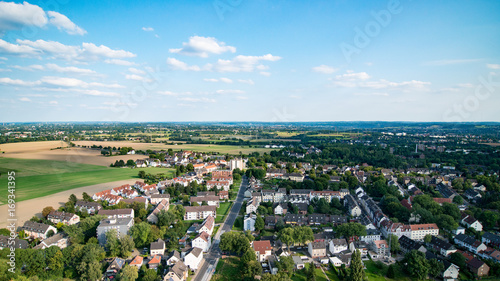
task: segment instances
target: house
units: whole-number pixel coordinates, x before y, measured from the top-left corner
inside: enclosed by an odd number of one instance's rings
[[[211,237],[208,233],[204,232],[201,232],[201,233],[197,235],[195,239],[192,240],[192,247],[197,247],[202,249],[204,253],[205,252],[209,252],[208,251],[211,245]]]
[[[51,211],[47,217],[48,220],[55,224],[57,224],[60,222],[67,225],[71,225],[76,224],[80,222],[80,218],[78,215],[71,213],[56,211]]]
[[[192,247],[187,253],[184,258],[184,262],[190,269],[194,271],[197,270],[203,258],[203,251],[202,249],[197,247]]]
[[[426,235],[431,235],[436,236],[439,234],[439,230],[438,226],[434,223],[430,224],[414,224],[410,225],[411,233],[411,234],[410,238],[414,240],[423,240]]]
[[[307,217],[309,226],[310,225],[318,225],[325,224],[330,222],[330,217],[329,215],[321,214],[312,214]]]
[[[210,215],[214,217],[216,216],[216,209],[218,209],[214,206],[187,206],[186,205],[185,210],[184,220],[199,220],[204,219]]]
[[[459,267],[452,263],[446,260],[442,260],[441,262],[443,263],[444,267],[444,269],[442,273],[442,277],[444,281],[454,281],[458,280],[459,274]]]
[[[464,192],[464,196],[469,200],[475,201],[476,200],[482,198],[481,194],[476,190],[472,189],[468,189]]]
[[[434,249],[440,252],[440,254],[446,257],[457,251],[457,249],[451,244],[444,240],[438,238],[434,236],[433,235],[430,243]]]
[[[101,204],[94,202],[81,201],[77,201],[75,204],[75,210],[77,210],[81,212],[85,211],[89,214],[94,214],[99,211],[102,207]]]
[[[304,178],[304,175],[297,173],[288,173],[283,175],[283,178],[298,182],[303,182]]]
[[[149,202],[147,198],[145,197],[135,197],[133,198],[123,199],[120,201],[124,202],[129,205],[132,204],[136,203],[143,204],[145,209],[148,209]]]
[[[244,231],[255,231],[255,224],[257,216],[253,213],[251,214],[249,214],[245,215],[244,220],[243,227]]]
[[[259,201],[255,199],[252,199],[247,203],[246,208],[246,214],[256,213],[259,205]]]
[[[346,250],[348,249],[348,244],[346,240],[344,239],[331,239],[329,243],[329,249],[332,254],[336,254]]]
[[[315,242],[310,242],[308,245],[308,252],[312,258],[316,258],[325,257],[326,255],[326,242],[324,241],[313,241]]]
[[[287,213],[284,218],[285,225],[286,224],[297,225],[302,226],[307,224],[307,219],[304,215],[300,214],[297,214]]]
[[[165,251],[165,243],[163,240],[159,239],[158,240],[150,243],[150,255],[152,256],[159,255],[163,255]]]
[[[493,234],[489,232],[484,232],[484,233],[482,236],[482,242],[486,244],[490,245],[497,248],[500,246],[500,236],[498,235]]]
[[[413,240],[406,236],[402,236],[398,239],[398,243],[399,241],[401,251],[404,253],[411,252],[409,251],[416,250],[425,253],[427,252],[427,250],[421,242]]]
[[[282,169],[268,169],[266,172],[266,178],[282,178],[283,176],[286,172],[286,170]]]
[[[169,200],[165,199],[162,199],[157,205],[153,211],[147,216],[147,220],[148,222],[156,224],[158,221],[158,215],[162,210],[167,211],[168,211],[169,205]]]
[[[487,264],[477,258],[473,258],[473,259],[467,262],[467,266],[471,272],[478,276],[479,277],[487,276],[489,272],[490,268]]]
[[[219,196],[213,195],[215,196],[205,196],[191,197],[190,200],[191,204],[196,203],[199,205],[202,205],[204,201],[205,202],[206,202],[208,206],[214,206],[219,207]]]
[[[8,248],[12,247],[16,249],[25,249],[29,246],[27,241],[19,238],[11,239],[10,236],[0,235],[0,250],[3,250],[4,248]]]
[[[203,222],[200,227],[199,226],[198,232],[205,232],[209,234],[210,235],[212,235],[214,229],[215,221],[214,217],[210,215],[203,221]]]
[[[334,215],[330,215],[330,222],[335,226],[341,225],[342,224],[347,223],[347,217],[345,216]]]
[[[207,189],[212,190],[210,189],[216,188],[219,190],[221,190],[228,191],[230,187],[231,184],[230,181],[224,181],[210,180],[206,182],[206,185]]]
[[[287,209],[288,209],[287,205],[282,203],[275,203],[274,206],[274,214],[277,215],[285,215],[287,213]]]
[[[459,245],[463,247],[476,254],[487,249],[487,246],[483,243],[470,236],[467,236],[463,234],[459,234],[454,237],[454,242]]]
[[[341,267],[343,263],[344,264],[342,260],[339,258],[335,256],[329,258],[330,263],[335,267]]]
[[[53,234],[57,233],[57,229],[54,227],[50,225],[30,221],[26,221],[22,227],[21,228],[27,236],[31,238],[35,238],[46,239],[49,235],[50,233],[54,233]]]
[[[463,213],[462,216],[460,223],[468,228],[472,228],[479,232],[483,230],[483,227],[481,223],[476,219],[473,216]]]
[[[301,270],[301,269],[305,268],[305,264],[303,260],[299,257],[301,256],[292,256],[292,258],[294,262],[295,267],[297,270]]]
[[[117,275],[125,264],[125,260],[117,257],[115,257],[111,262],[105,271],[103,280],[116,280]]]
[[[41,241],[42,242],[33,248],[36,249],[43,249],[48,248],[52,246],[55,246],[61,249],[65,248],[69,245],[68,241],[68,237],[67,237],[61,233],[58,233],[54,235]]]
[[[360,241],[354,241],[349,243],[349,251],[352,253],[357,250],[359,250],[362,258],[367,256],[369,248],[368,244],[366,242]]]
[[[174,264],[174,265],[168,272],[165,276],[163,280],[166,281],[183,281],[187,280],[188,276],[188,268],[184,262],[183,261],[179,261]]]
[[[168,194],[152,194],[150,197],[150,203],[154,205],[159,203],[164,200],[167,200],[168,203],[170,199],[170,195]]]
[[[265,262],[270,255],[271,257],[272,247],[269,240],[266,240],[262,241],[254,241],[252,242],[252,246],[259,262]]]
[[[171,266],[173,265],[179,261],[181,261],[181,256],[179,252],[175,250],[173,250],[170,254],[166,260],[166,262],[167,266]]]
[[[110,219],[113,218],[134,218],[134,209],[130,209],[124,209],[100,210],[97,215],[101,215],[105,216]]]
[[[292,205],[297,208],[299,214],[306,215],[308,211],[308,207],[309,205],[308,203],[304,203],[300,202],[298,203],[292,202]]]
[[[151,257],[151,258],[148,262],[148,268],[150,269],[154,269],[156,270],[161,263],[161,255],[155,255]]]
[[[348,212],[351,217],[356,217],[361,216],[361,214],[362,212],[360,207],[352,195],[349,194],[344,197],[344,205],[347,205],[349,212]]]
[[[143,257],[138,255],[139,256],[134,257],[133,260],[128,264],[131,266],[135,266],[139,270],[143,264],[144,257],[143,259]]]
[[[367,228],[366,231],[367,234],[365,236],[361,236],[359,237],[361,241],[363,241],[367,243],[369,243],[376,240],[381,240],[381,234],[379,230],[377,229]]]
[[[370,245],[371,250],[376,253],[379,257],[382,257],[387,256],[387,255],[389,251],[389,247],[386,240],[378,240],[371,242]]]
[[[105,237],[106,232],[112,229],[116,229],[118,233],[118,235],[127,235],[129,231],[129,230],[134,224],[134,219],[132,218],[110,218],[112,219],[107,219],[101,220],[96,232],[97,232],[97,236],[98,240],[101,245],[104,245],[106,241],[106,235]]]

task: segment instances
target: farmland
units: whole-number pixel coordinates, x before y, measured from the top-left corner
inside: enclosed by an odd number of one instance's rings
[[[86,164],[73,163],[69,164],[67,162],[48,160],[36,160],[20,159],[0,158],[0,186],[7,186],[7,176],[6,171],[16,171],[16,201],[21,201],[44,196],[75,188],[91,185],[122,180],[138,178],[138,172],[143,169],[148,173],[156,174],[163,173],[172,176],[174,172],[174,169],[156,168],[138,168],[134,169],[126,168],[112,168]],[[7,193],[7,189],[0,190],[0,198],[6,198]]]

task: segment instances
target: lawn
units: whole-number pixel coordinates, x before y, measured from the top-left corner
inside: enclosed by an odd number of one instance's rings
[[[70,163],[61,161],[0,158],[0,186],[7,186],[8,178],[7,174],[2,171],[16,170],[15,187],[16,185],[16,201],[22,201],[40,197],[75,188],[104,183],[122,180],[138,178],[138,172],[142,170],[153,174],[166,173],[169,177],[174,174],[174,169],[156,168],[138,168],[134,169],[126,168],[113,168],[87,164]],[[7,198],[7,189],[0,189],[0,198]]]
[[[240,260],[238,257],[227,257],[229,258],[220,259],[216,267],[216,270],[214,275],[212,276],[211,281],[224,281],[241,280],[241,273],[238,267]]]
[[[368,278],[368,280],[378,281],[395,280],[411,280],[411,278],[407,276],[400,269],[398,265],[396,268],[396,278],[392,279],[385,277],[386,273],[388,267],[384,267],[383,269],[379,269],[374,261],[370,260],[366,261],[363,261],[366,267],[365,273]]]
[[[224,220],[227,214],[228,214],[233,203],[234,202],[223,202],[225,203],[220,203],[220,205],[216,212],[217,216],[215,222],[216,223],[222,223]]]

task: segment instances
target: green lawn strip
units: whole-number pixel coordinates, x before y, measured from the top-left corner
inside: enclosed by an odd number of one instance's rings
[[[239,258],[237,257],[227,257],[229,258],[220,259],[218,265],[217,263],[215,274],[213,275],[211,280],[213,281],[217,280],[218,281],[222,281],[241,280],[241,274],[239,268]]]
[[[294,281],[307,281],[307,277],[305,271],[303,270],[297,270],[299,271],[295,271],[291,278]]]
[[[328,277],[330,280],[331,281],[340,281],[340,279],[337,274],[330,266],[327,271],[325,268],[325,272]]]
[[[164,173],[170,176],[174,173],[174,169],[156,168],[139,168],[135,169],[125,168],[112,168],[97,166],[100,169],[81,171],[77,168],[69,169],[63,173],[26,176],[16,176],[15,181],[15,193],[17,202],[49,195],[63,191],[86,186],[128,179],[135,179],[139,180],[138,176],[138,172],[142,170],[152,174]],[[8,178],[3,176],[0,179],[0,186],[7,186]],[[0,189],[0,198],[7,198],[7,189]],[[20,167],[20,174],[27,168],[25,167]],[[61,161],[51,161],[58,162],[67,163]],[[109,186],[110,189],[116,186]]]
[[[219,208],[217,208],[217,212],[216,210],[217,215],[222,215],[224,216],[228,214],[231,207],[233,203],[234,202],[224,202],[219,204]]]
[[[316,268],[315,270],[316,276],[316,281],[328,281],[328,280],[323,272],[320,268]]]
[[[109,168],[96,165],[85,164],[70,162],[50,160],[23,159],[9,158],[0,158],[0,179],[6,177],[8,171],[15,171],[17,176],[31,176],[38,175],[55,174],[79,171],[95,171]]]

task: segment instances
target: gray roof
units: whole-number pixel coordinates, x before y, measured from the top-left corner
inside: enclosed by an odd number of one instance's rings
[[[115,219],[105,219],[100,221],[100,227],[111,226],[127,225],[130,224],[131,219],[133,222],[133,218],[117,218]]]
[[[15,248],[24,249],[28,248],[28,243],[26,240],[22,240],[22,239],[17,238],[13,241],[15,241]],[[12,245],[9,245],[9,238],[8,236],[0,235],[0,248],[10,247]]]
[[[38,233],[42,233],[45,234],[49,228],[51,226],[49,225],[35,222],[31,221],[26,221],[23,226],[22,229],[25,230]]]
[[[151,250],[160,250],[165,249],[165,242],[163,240],[159,239],[157,241],[151,242],[150,247]]]

